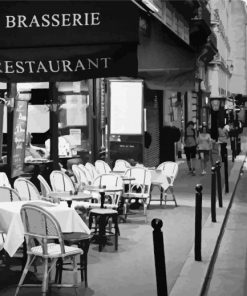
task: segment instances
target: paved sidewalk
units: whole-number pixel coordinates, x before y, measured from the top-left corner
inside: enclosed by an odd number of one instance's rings
[[[210,283],[204,296],[247,296],[247,199],[246,195],[247,169],[247,162],[242,169],[244,173],[240,180],[234,197],[232,206],[230,210],[229,215],[222,239],[219,248],[212,274],[210,276]]]
[[[194,296],[200,296],[204,288],[205,280],[207,277],[211,267],[213,258],[215,257],[215,248],[217,244],[228,209],[235,190],[236,185],[238,182],[241,169],[244,162],[247,149],[247,144],[246,129],[242,138],[242,152],[236,159],[231,169],[229,176],[229,194],[223,194],[223,208],[216,208],[217,218],[217,222],[213,223],[211,220],[211,216],[209,216],[205,224],[203,224],[202,231],[202,261],[199,262],[194,260],[194,245],[192,248],[178,277],[176,282],[171,291],[170,296],[181,296],[185,295]]]

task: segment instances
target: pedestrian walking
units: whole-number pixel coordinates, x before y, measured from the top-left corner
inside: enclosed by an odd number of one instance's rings
[[[232,154],[232,162],[234,162],[234,160],[236,157],[236,142],[235,137],[236,139],[236,133],[233,122],[232,121],[229,125],[229,130],[228,135],[230,139],[231,148]]]
[[[210,135],[208,131],[206,126],[204,126],[200,128],[198,138],[197,137],[198,151],[200,156],[201,168],[201,174],[204,175],[206,174],[207,164],[208,163],[210,158],[210,154],[212,153],[212,140]]]
[[[196,139],[196,134],[193,121],[189,121],[186,126],[184,138],[184,151],[186,156],[187,164],[189,171],[192,175],[195,175],[195,171],[196,153],[196,148],[197,144]]]
[[[227,127],[222,124],[220,124],[220,126],[218,128],[218,142],[220,145],[220,153],[222,161],[223,163],[226,153],[227,155],[227,147],[228,135],[228,131]]]

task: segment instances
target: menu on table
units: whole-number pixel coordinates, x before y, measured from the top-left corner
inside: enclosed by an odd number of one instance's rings
[[[11,173],[11,177],[13,178],[18,176],[23,173],[24,162],[25,154],[26,128],[27,130],[27,119],[28,101],[26,100],[21,100],[17,99],[16,101],[15,99],[15,105],[13,113],[13,131],[12,150]]]

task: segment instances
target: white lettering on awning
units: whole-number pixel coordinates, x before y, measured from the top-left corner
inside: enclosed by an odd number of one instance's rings
[[[55,73],[62,72],[60,73],[67,72],[82,72],[88,70],[93,70],[106,69],[110,67],[109,62],[111,61],[111,57],[101,57],[99,58],[88,58],[73,60],[59,60],[37,61],[0,61],[0,73],[12,74],[35,73]]]
[[[76,13],[50,14],[44,14],[40,16],[36,15],[29,16],[23,15],[5,15],[5,28],[9,29],[18,28],[24,28],[55,27],[65,27],[88,26],[97,26],[101,24],[101,18],[100,12],[87,12],[83,13]]]

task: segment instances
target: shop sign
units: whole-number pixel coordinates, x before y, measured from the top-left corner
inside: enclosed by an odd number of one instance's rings
[[[136,5],[129,1],[91,1],[68,1],[0,1],[0,48],[19,48],[36,47],[57,46],[99,44],[114,43],[137,42],[138,38],[138,13]]]
[[[123,45],[125,44],[115,44],[113,45],[83,46],[69,47],[34,49],[18,49],[0,50],[0,81],[22,82],[39,81],[69,81],[86,79],[91,78],[119,76],[137,76],[137,44]]]
[[[24,160],[25,156],[25,145],[26,137],[27,119],[28,101],[26,100],[21,100],[17,99],[16,101],[15,99],[15,106],[13,116],[13,135],[12,146],[11,173],[11,177],[13,178],[18,176],[23,173]]]
[[[129,0],[87,1],[68,1],[0,1],[0,81],[22,82],[49,81],[71,81],[102,77],[127,76],[137,76],[137,51],[139,19],[137,6]]]

